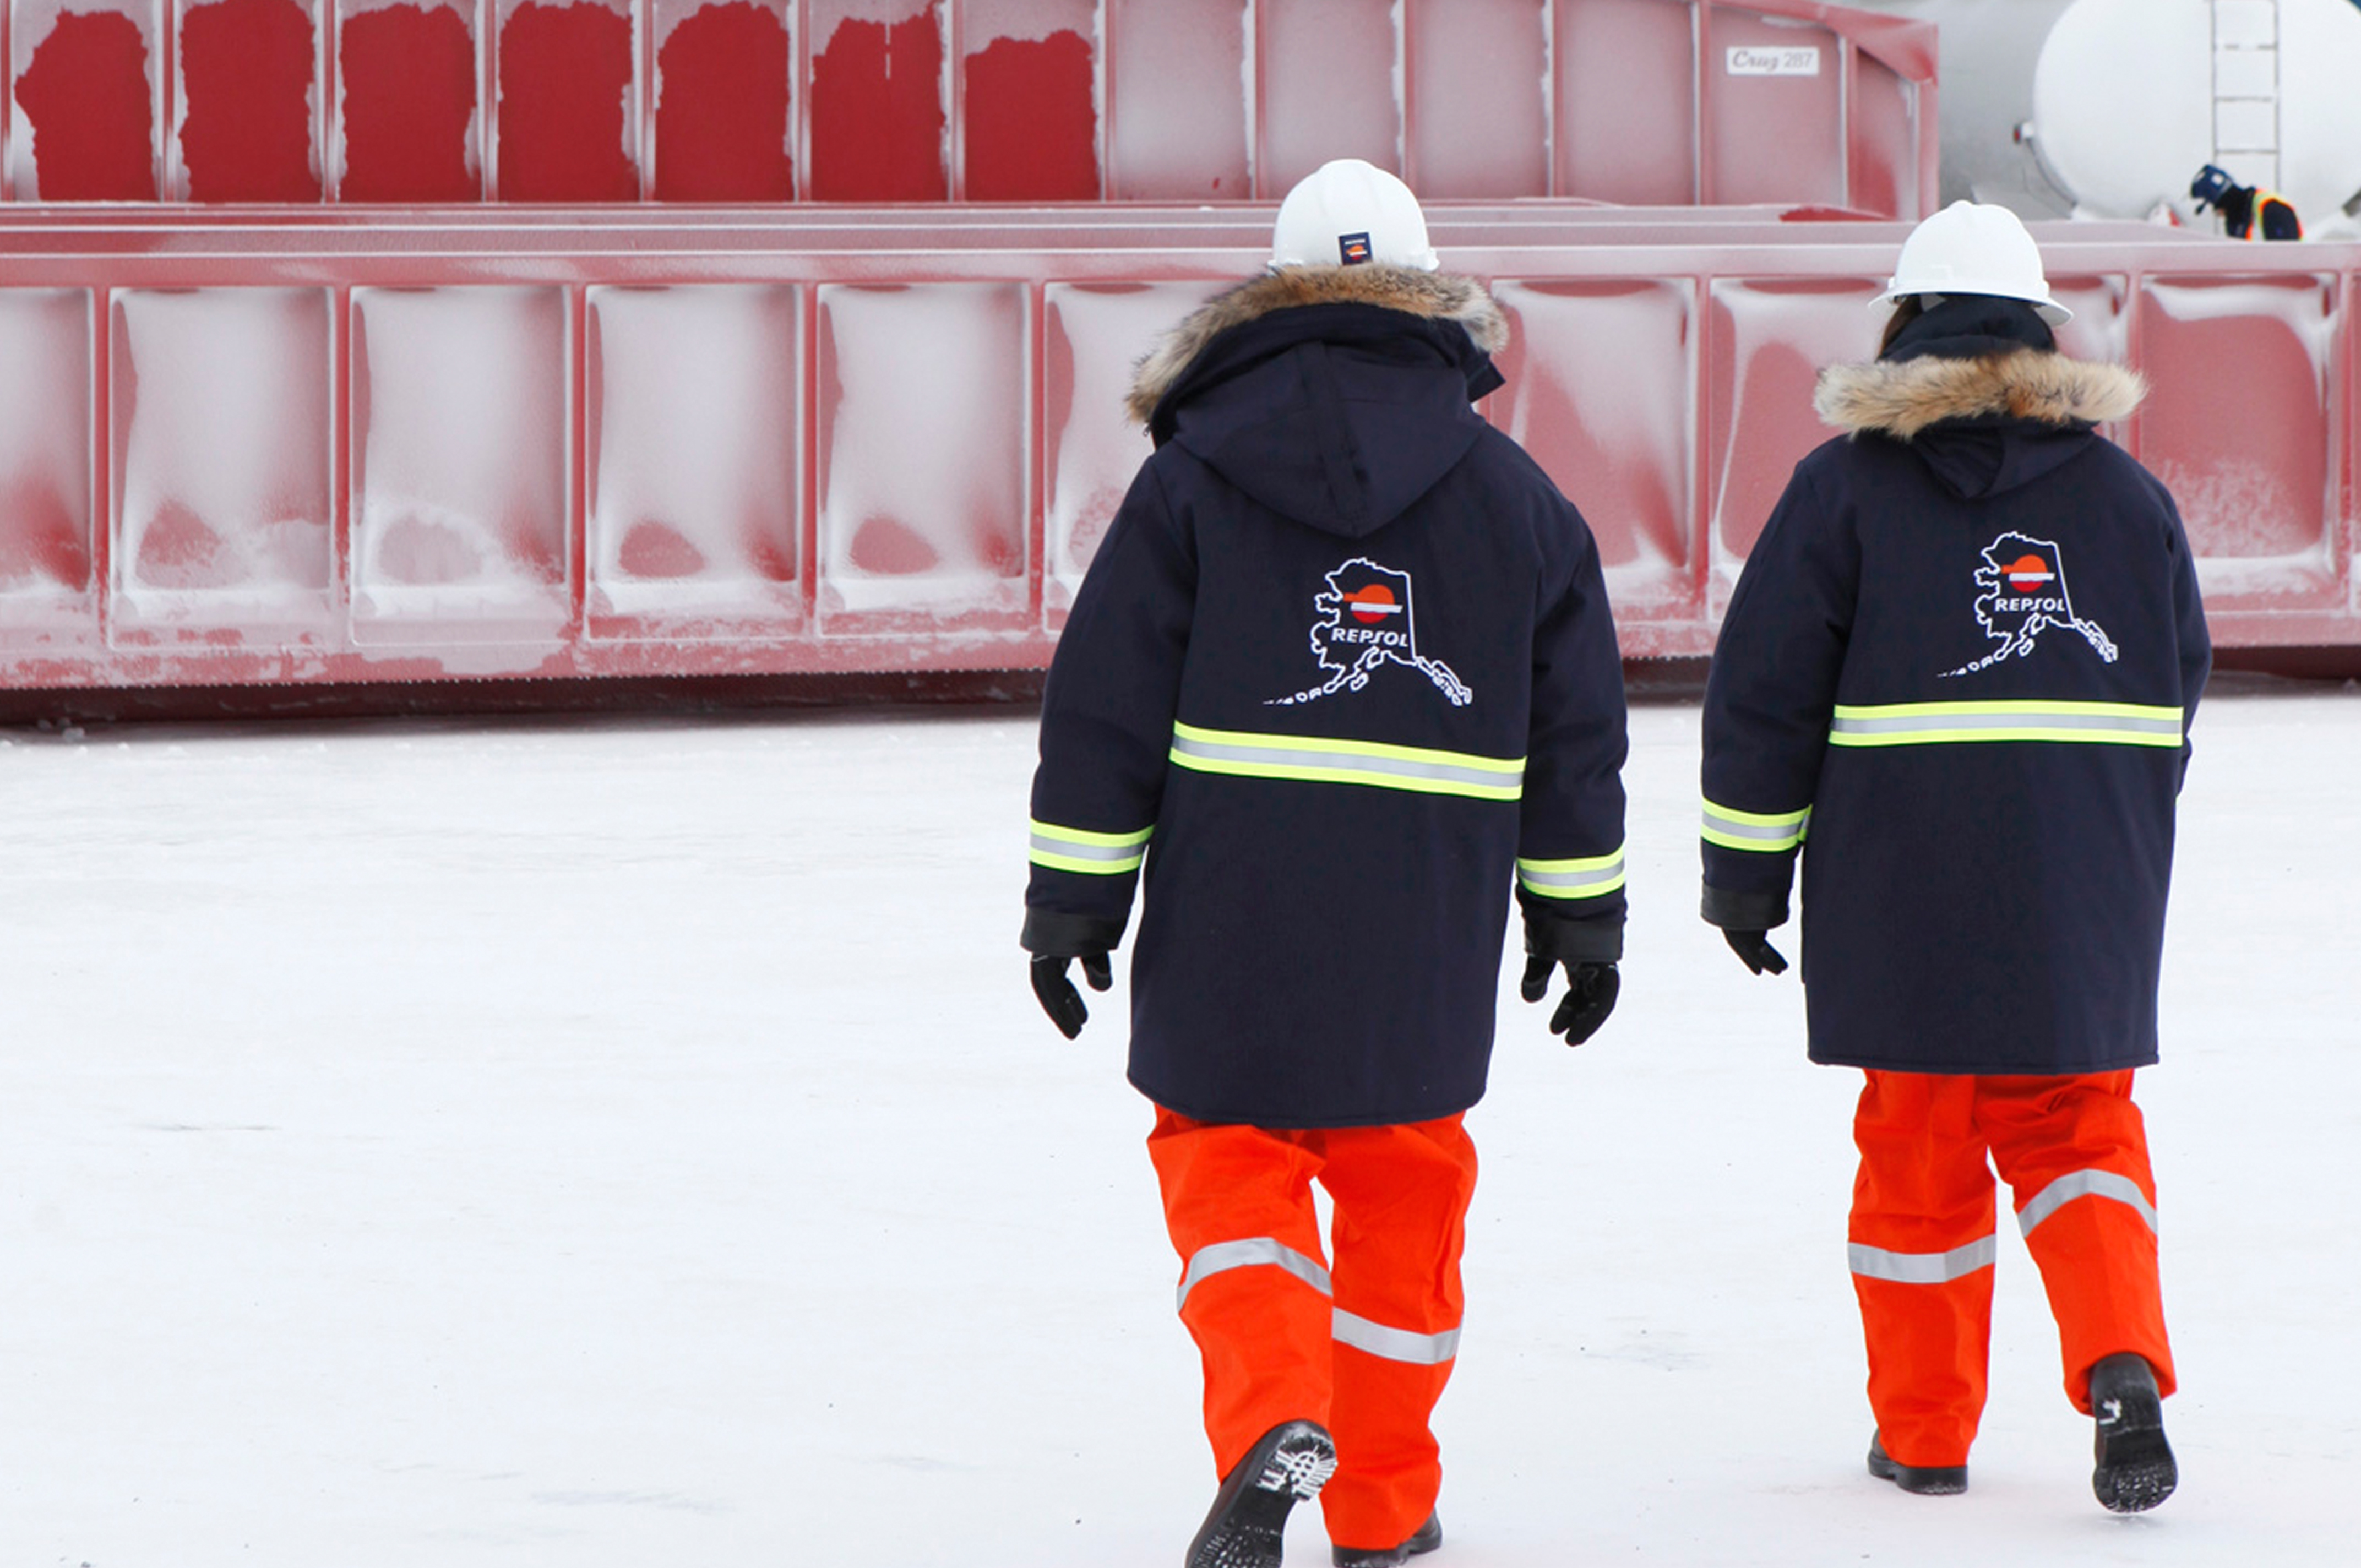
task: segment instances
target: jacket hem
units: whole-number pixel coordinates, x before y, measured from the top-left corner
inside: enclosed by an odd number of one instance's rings
[[[2160,1058],[2157,1051],[2070,1065],[2054,1061],[1962,1065],[1868,1056],[1863,1054],[1826,1052],[1815,1047],[1807,1052],[1810,1060],[1818,1065],[1891,1072],[1950,1077],[2067,1077],[2136,1069],[2157,1065]]]
[[[1482,1090],[1467,1099],[1447,1101],[1435,1107],[1417,1107],[1398,1114],[1354,1113],[1313,1117],[1253,1113],[1186,1103],[1146,1085],[1136,1076],[1126,1073],[1127,1082],[1159,1108],[1200,1123],[1211,1124],[1246,1125],[1272,1131],[1305,1131],[1363,1127],[1404,1125],[1437,1120],[1462,1113],[1481,1101]]]

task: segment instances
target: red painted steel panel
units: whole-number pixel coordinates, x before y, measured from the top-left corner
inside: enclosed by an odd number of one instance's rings
[[[1881,321],[1862,307],[1883,284],[1860,277],[1737,278],[1712,284],[1708,403],[1709,552],[1708,617],[1718,622],[1743,561],[1799,459],[1832,435],[1813,412],[1811,400],[1817,371],[1825,364],[1873,357]]]
[[[1030,356],[1027,290],[1021,283],[926,282],[823,286],[818,291],[818,592],[823,626],[854,634],[906,636],[978,629],[1022,629],[1027,622]]]
[[[790,286],[595,289],[588,299],[588,636],[614,639],[712,639],[793,632],[803,619],[798,565],[801,488],[796,433],[801,429],[798,291]]]
[[[2341,280],[2332,274],[2254,277],[2227,273],[2212,276],[2156,276],[2146,280],[2137,301],[2141,364],[2151,383],[2150,395],[2132,422],[2143,457],[2177,498],[2211,602],[2223,607],[2265,610],[2339,608],[2349,599],[2345,540],[2334,509],[2341,486],[2334,419]]]
[[[228,639],[248,647],[327,646],[340,620],[332,565],[330,453],[333,426],[329,301],[323,288],[122,289],[114,292],[111,380],[113,507],[107,632],[116,646],[209,647]]]
[[[1402,48],[1393,0],[1259,0],[1257,11],[1260,35],[1257,76],[1260,150],[1256,163],[1258,192],[1275,197],[1329,159],[1355,156],[1397,174],[1403,170],[1403,129],[1398,81]]]
[[[483,193],[476,10],[452,0],[373,5],[369,0],[338,0],[337,96],[343,168],[334,194],[340,201],[374,203],[448,203],[478,201]]]
[[[566,292],[555,287],[356,288],[351,300],[351,638],[356,644],[434,646],[445,664],[459,670],[508,667],[514,656],[478,651],[501,644],[543,644],[566,636],[570,621],[571,349]]]
[[[966,0],[962,7],[963,197],[970,201],[1064,201],[1097,199],[1101,193],[1095,49],[1096,0]]]
[[[313,203],[323,196],[316,107],[324,100],[324,33],[315,0],[177,0],[176,49],[179,71],[176,194],[196,202]]]
[[[1246,0],[1105,0],[1108,44],[1106,67],[1111,197],[1123,200],[1242,200],[1252,194],[1246,93],[1249,18]]]
[[[632,0],[572,0],[561,5],[540,0],[499,0],[497,157],[496,192],[501,201],[555,203],[632,202],[641,194]]]
[[[63,0],[12,0],[9,67],[12,128],[9,148],[15,196],[23,201],[153,201],[159,193],[158,170],[162,98],[160,0],[99,0],[75,5]]]
[[[654,195],[659,201],[766,202],[791,200],[795,194],[791,110],[792,46],[788,0],[653,0],[657,36],[654,126]]]
[[[1697,300],[1690,280],[1499,280],[1493,292],[1510,315],[1512,340],[1499,360],[1508,384],[1489,400],[1487,415],[1531,453],[1594,523],[1613,602],[1627,615],[1693,620],[1700,616],[1703,545],[1696,529],[1696,449],[1690,409],[1696,393]]]
[[[1680,204],[1697,201],[1695,18],[1693,9],[1682,0],[1558,0],[1554,21],[1555,91],[1554,175],[1557,194],[1624,203]]]
[[[478,209],[411,217],[396,245],[367,212],[223,215],[199,228],[129,209],[17,209],[0,222],[0,681],[21,686],[1036,667],[1146,443],[1117,409],[1139,349],[1202,297],[1260,267],[1270,208],[799,209],[706,214]],[[1438,203],[1433,227],[1449,265],[1489,279],[1513,320],[1510,385],[1488,405],[1583,506],[1601,543],[1627,652],[1643,657],[1708,651],[1718,606],[1795,458],[1826,437],[1807,405],[1817,367],[1872,353],[1880,316],[1866,306],[1906,228],[1897,224],[1780,225],[1774,213]],[[2223,646],[2361,644],[2352,566],[2356,245],[2259,248],[2124,225],[2048,225],[2037,230],[2074,322],[2069,351],[2131,359],[2159,383],[2154,406],[2117,433],[2182,493]],[[111,458],[77,488],[94,431]]]
[[[1407,82],[1410,179],[1422,199],[1535,196],[1550,191],[1549,99],[1552,73],[1549,42],[1549,0],[1460,0],[1456,5],[1417,4],[1408,8]]]
[[[92,384],[92,296],[85,289],[31,289],[0,292],[0,647],[25,648],[89,642],[95,630],[92,411],[89,397],[71,395]]]
[[[1835,31],[1784,17],[1717,6],[1707,13],[1701,75],[1705,98],[1703,199],[1712,203],[1778,202],[1842,205],[1848,202],[1842,47]]]
[[[809,0],[812,50],[807,102],[810,119],[810,195],[818,201],[942,201],[950,195],[945,142],[949,122],[943,67],[946,57],[942,0]]]
[[[1211,296],[1213,289],[1200,283],[1051,283],[1045,291],[1044,440],[1046,598],[1052,624],[1058,626],[1137,468],[1151,449],[1144,430],[1124,412],[1133,368],[1167,330]]]

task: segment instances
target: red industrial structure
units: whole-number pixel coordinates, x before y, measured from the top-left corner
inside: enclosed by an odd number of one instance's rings
[[[51,691],[426,681],[1037,668],[1146,439],[1118,413],[1130,363],[1197,300],[1262,265],[1274,196],[1324,158],[1352,154],[1407,171],[1451,266],[1487,278],[1513,321],[1508,387],[1487,403],[1582,506],[1601,538],[1628,656],[1705,653],[1738,565],[1795,458],[1821,438],[1806,396],[1816,366],[1871,350],[1870,296],[1935,191],[1934,36],[1923,24],[1787,0],[12,0],[1,42],[12,91],[0,198],[0,687]],[[2056,225],[2039,235],[2074,322],[2066,346],[2146,368],[2157,393],[2117,436],[2169,481],[2190,516],[2219,641],[2258,648],[2361,647],[2353,560],[2357,247],[2243,247],[2138,225]]]

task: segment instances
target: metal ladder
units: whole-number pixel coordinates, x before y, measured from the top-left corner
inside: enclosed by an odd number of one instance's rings
[[[2211,23],[2213,162],[2245,181],[2276,191],[2280,178],[2280,40],[2279,0],[2208,0]],[[2253,23],[2267,17],[2268,33],[2260,33]],[[2232,27],[2225,37],[2224,9],[2232,13]]]

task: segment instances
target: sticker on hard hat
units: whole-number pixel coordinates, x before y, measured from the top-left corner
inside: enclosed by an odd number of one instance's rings
[[[1338,236],[1338,243],[1342,265],[1347,266],[1366,263],[1371,260],[1371,245],[1369,233],[1360,232]]]
[[[1790,47],[1764,48],[1735,46],[1727,50],[1727,73],[1733,76],[1817,76],[1821,74],[1820,49],[1816,47]]]

